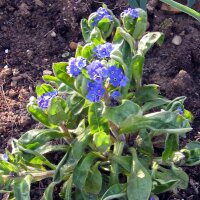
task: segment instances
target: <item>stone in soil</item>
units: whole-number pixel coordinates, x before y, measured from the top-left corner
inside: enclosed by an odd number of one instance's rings
[[[182,39],[181,36],[177,35],[176,34],[172,40],[172,43],[178,46],[179,45],[182,43]]]

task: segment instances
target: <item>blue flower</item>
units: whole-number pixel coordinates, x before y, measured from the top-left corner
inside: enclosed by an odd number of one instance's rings
[[[77,58],[76,59],[76,64],[79,69],[84,69],[82,68],[86,67],[87,63],[86,59],[82,58],[83,57],[79,57]]]
[[[113,17],[112,16],[107,9],[100,7],[97,11],[97,15],[93,20],[92,25],[93,27],[98,25],[98,22],[102,20],[104,18],[106,18],[110,20],[111,23],[113,21]]]
[[[110,54],[113,49],[113,47],[112,43],[106,43],[102,45],[99,45],[93,49],[94,52],[97,57],[101,59],[110,57]]]
[[[124,76],[120,82],[120,86],[125,87],[126,86],[128,81],[128,77]]]
[[[121,87],[119,86],[125,87],[128,81],[128,79],[124,74],[121,68],[118,68],[114,66],[110,66],[108,69],[109,83],[115,87]]]
[[[114,91],[111,95],[111,96],[114,100],[118,100],[119,97],[121,97],[121,93],[118,91]]]
[[[50,100],[57,95],[57,91],[55,90],[51,92],[48,92],[39,97],[38,96],[37,103],[41,109],[47,109],[49,104]]]
[[[9,159],[7,154],[5,152],[1,157],[2,160],[7,161],[9,160],[7,159]]]
[[[184,115],[184,111],[180,106],[176,108],[178,109],[175,110],[177,110],[179,114],[183,116]]]
[[[69,75],[73,77],[77,77],[81,72],[81,71],[85,66],[86,68],[87,63],[85,59],[81,57],[77,57],[79,58],[71,58],[69,61],[69,65],[67,67],[67,71]]]
[[[95,81],[96,82],[100,84],[104,81],[107,76],[107,68],[103,66],[101,62],[97,60],[93,61],[90,65],[87,66],[88,73],[90,77],[90,79]]]
[[[124,9],[123,16],[131,16],[131,17],[133,20],[139,17],[139,14],[137,10],[136,9],[128,8],[129,9],[125,10]]]
[[[105,90],[102,85],[103,84],[98,84],[94,82],[89,82],[88,85],[88,95],[87,93],[86,98],[92,102],[99,102],[103,96],[105,92]]]

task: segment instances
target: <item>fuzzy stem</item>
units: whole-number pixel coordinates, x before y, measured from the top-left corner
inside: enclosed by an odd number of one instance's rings
[[[4,181],[4,182],[9,180],[13,180],[19,178],[23,178],[27,176],[27,175],[31,175],[33,178],[33,179],[37,180],[41,180],[49,177],[53,177],[53,176],[55,172],[55,170],[50,170],[52,171],[40,172],[35,173],[27,172],[20,172],[19,175],[14,176],[12,175],[2,175],[1,177]]]
[[[61,123],[59,129],[60,127],[60,129],[64,135],[64,138],[68,144],[72,144],[70,143],[74,140],[73,139],[68,130],[65,126],[64,123]]]

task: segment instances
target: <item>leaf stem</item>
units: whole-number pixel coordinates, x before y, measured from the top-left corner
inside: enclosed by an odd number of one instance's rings
[[[9,180],[13,180],[19,178],[23,178],[27,176],[27,175],[31,175],[33,178],[34,179],[37,181],[37,180],[41,180],[49,177],[53,177],[53,176],[55,172],[55,170],[50,170],[52,171],[40,172],[35,173],[29,172],[24,171],[19,173],[20,174],[15,176],[11,175],[2,175],[1,177],[5,182]]]
[[[63,134],[64,134],[64,138],[68,144],[71,144],[73,140],[73,139],[68,130],[65,126],[64,123],[61,123],[59,127]]]

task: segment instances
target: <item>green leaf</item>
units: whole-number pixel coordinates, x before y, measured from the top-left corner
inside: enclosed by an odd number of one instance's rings
[[[152,109],[153,108],[157,108],[164,105],[168,104],[170,101],[170,100],[160,97],[161,98],[157,97],[159,98],[156,98],[153,100],[146,102],[141,108],[143,112],[146,112]]]
[[[55,174],[53,180],[58,183],[64,178],[64,174],[71,173],[77,164],[84,154],[86,148],[92,137],[87,129],[81,135],[77,136],[77,138],[73,141],[72,146],[57,166]]]
[[[31,164],[41,165],[45,165],[52,169],[55,169],[55,165],[50,162],[49,161],[47,158],[36,151],[35,151],[28,149],[27,149],[23,147],[19,144],[18,143],[18,147],[21,152],[23,152],[23,155],[22,156],[24,160]]]
[[[53,66],[53,71],[56,77],[61,81],[71,88],[73,90],[75,90],[74,85],[74,78],[69,76],[67,73],[66,68],[68,65],[68,63],[64,62],[60,62],[58,63],[54,63]]]
[[[149,133],[148,134],[147,130],[143,129],[141,130],[140,130],[139,134],[136,140],[136,142],[138,146],[138,148],[140,152],[149,156],[152,156],[153,152],[154,152],[152,140]]]
[[[93,142],[94,140],[95,145],[99,151],[104,152],[108,150],[111,144],[111,140],[110,135],[109,135],[104,132],[99,132],[95,133],[93,137]]]
[[[111,167],[109,180],[109,184],[110,186],[115,184],[119,183],[119,166],[117,162],[112,162]],[[124,142],[122,142],[118,141],[114,143],[114,149],[113,153],[114,155],[112,156],[121,156],[123,152],[124,146]]]
[[[136,8],[137,12],[138,10],[139,16],[137,19],[134,30],[132,34],[133,38],[136,39],[140,39],[142,37],[146,30],[147,24],[147,13],[143,10],[139,8]]]
[[[74,83],[75,87],[79,93],[83,95],[83,96],[87,96],[86,95],[88,91],[87,90],[88,79],[82,74],[81,74],[77,76]]]
[[[184,5],[172,0],[160,0],[163,2],[183,12],[191,16],[200,22],[200,13],[196,11],[193,9],[189,8],[189,7]]]
[[[52,98],[50,101],[50,103],[48,107],[48,119],[51,124],[59,125],[61,123],[68,120],[67,115],[65,111],[65,110],[67,106],[66,102],[60,97],[59,96]]]
[[[189,151],[190,150],[200,149],[200,142],[196,141],[193,141],[189,143],[186,145],[186,147]]]
[[[56,184],[57,183],[54,182],[50,183],[50,184],[45,191],[41,199],[42,200],[53,200],[53,194],[54,188]]]
[[[115,195],[123,193],[126,191],[127,184],[116,184],[114,185],[113,185],[109,188],[108,189],[105,193],[101,199],[102,200],[106,200],[106,198],[109,199],[109,197]]]
[[[138,0],[128,0],[128,2],[131,8],[136,8],[140,7],[140,2],[139,4]]]
[[[156,43],[159,45],[163,45],[162,44],[164,40],[164,34],[160,32],[150,32],[148,33],[142,37],[138,44],[138,54],[140,54],[144,56],[152,46]]]
[[[173,112],[166,111],[162,111],[160,112],[156,112],[151,114],[147,114],[143,116],[133,115],[130,116],[120,124],[120,133],[134,133],[141,129],[150,129],[158,133],[166,133],[183,134],[192,130],[188,121],[178,114]]]
[[[43,95],[44,94],[48,92],[50,92],[54,91],[54,89],[51,85],[47,84],[43,84],[41,85],[37,85],[36,88],[36,93],[38,97]]]
[[[173,177],[177,177],[177,178],[179,181],[177,185],[180,189],[186,189],[188,188],[189,178],[187,174],[180,168],[175,166],[176,165],[172,165],[172,174],[171,179],[175,178]]]
[[[131,171],[131,165],[132,157],[130,156],[120,156],[114,155],[112,158],[113,162],[115,162],[121,166],[122,168],[126,170],[126,172],[130,173]]]
[[[27,108],[28,112],[32,115],[34,119],[40,122],[46,126],[50,128],[53,128],[58,127],[50,123],[48,119],[48,115],[36,105],[34,103],[30,102],[27,106]]]
[[[79,189],[83,189],[85,187],[86,181],[87,178],[90,171],[90,168],[93,164],[100,156],[100,154],[93,152],[88,153],[84,158],[83,158],[75,168],[73,172],[73,181],[77,188],[78,187]]]
[[[126,86],[121,88],[121,92],[124,97],[126,97],[127,94],[130,87],[130,83],[132,79],[132,57],[131,46],[128,44],[132,41],[127,42],[121,35],[120,33],[120,29],[118,28],[116,31],[113,41],[113,43],[115,46],[115,47],[111,53],[110,57],[117,62],[122,65],[125,74],[128,78],[129,80]]]
[[[101,31],[102,33],[102,37],[106,39],[108,37],[111,35],[113,28],[114,27],[112,22],[109,22],[111,21],[107,18],[105,17],[98,22],[98,27]]]
[[[14,189],[13,187],[14,192],[14,196],[16,200],[30,200],[30,185],[32,180],[32,176],[31,175],[27,175],[24,179],[15,179],[14,184]]]
[[[48,129],[34,129],[27,132],[20,137],[19,142],[22,146],[28,149],[32,149],[33,150],[43,145],[52,140],[61,138],[63,137],[63,133],[60,132],[60,131]]]
[[[143,166],[139,161],[137,157],[135,149],[132,149],[132,154],[133,158],[132,163],[132,167],[130,179],[128,180],[127,191],[128,200],[148,200],[150,196],[152,187],[152,181],[151,177],[149,173]]]
[[[191,143],[187,144],[185,148],[180,151],[184,152],[186,155],[186,164],[187,166],[191,166],[198,165],[200,162],[200,142],[195,142],[195,141],[193,142],[189,142]]]
[[[121,27],[117,27],[117,28],[116,32],[120,32],[119,33],[124,40],[128,43],[132,52],[135,53],[136,52],[135,41],[133,37],[122,28]]]
[[[165,149],[162,155],[162,158],[165,162],[166,161],[172,157],[173,153],[177,151],[179,147],[179,136],[175,134],[168,134],[166,137],[165,145]]]
[[[102,37],[101,32],[98,27],[94,27],[94,28],[91,33],[90,36],[90,40],[96,45],[103,44],[105,42],[103,38]]]
[[[79,44],[78,45],[76,51],[75,57],[77,58],[78,57],[82,56],[82,52],[83,46]]]
[[[187,174],[180,168],[176,167],[173,163],[170,170],[163,167],[159,166],[158,170],[155,174],[156,180],[158,183],[158,189],[161,185],[161,189],[165,191],[166,191],[170,189],[176,188],[185,189],[188,187],[189,178]],[[172,184],[169,184],[170,180],[171,182],[172,180],[177,181]],[[157,181],[160,180],[162,181]],[[157,192],[156,194],[158,194]]]
[[[88,25],[88,20],[86,19],[82,19],[81,22],[81,28],[83,37],[86,43],[90,42],[91,40],[90,41],[90,36],[91,30]]]
[[[69,150],[69,146],[67,145],[52,145],[48,143],[46,143],[46,144],[40,147],[35,150],[36,151],[42,155],[45,154],[57,152],[65,152],[65,153]]]
[[[73,183],[72,174],[69,178],[64,184],[61,191],[61,196],[63,200],[72,200],[71,195],[72,197],[72,189]]]
[[[92,58],[94,53],[93,50],[95,46],[93,43],[88,43],[83,47],[82,52],[82,57],[89,60]]]
[[[127,100],[123,100],[121,105],[113,107],[108,107],[107,105],[104,109],[103,113],[103,117],[104,117],[110,121],[111,121],[117,125],[119,125],[120,126],[123,121],[127,119],[129,116],[136,115],[140,114],[140,107],[138,105],[131,101]]]
[[[188,122],[192,122],[193,118],[192,113],[189,111],[185,109],[184,110],[184,117],[190,121]]]
[[[150,85],[145,85],[141,87],[136,91],[135,96],[135,100],[134,98],[135,102],[136,102],[140,105],[141,105],[149,101],[151,101],[157,98],[159,94],[159,86],[155,84],[148,84]]]
[[[2,160],[0,160],[0,170],[3,171],[3,174],[8,174],[12,172],[17,173],[18,173],[19,169],[18,166],[16,166],[13,164],[9,162]]]
[[[135,55],[132,59],[132,71],[134,80],[136,84],[136,88],[139,88],[141,86],[142,82],[143,67],[144,63],[144,56],[140,55],[136,54],[138,55]]]
[[[93,103],[89,106],[88,115],[88,120],[91,133],[102,132],[108,132],[109,130],[108,126],[108,122],[107,119],[102,116],[102,113],[103,107],[101,103]]]
[[[50,75],[43,75],[42,78],[44,81],[49,82],[60,84],[60,80],[54,76]]]
[[[158,194],[163,193],[170,190],[170,189],[174,188],[175,184],[176,186],[177,180],[174,180],[164,181],[160,179],[157,179],[153,181],[153,186],[152,191],[154,194]]]
[[[102,176],[98,168],[99,162],[97,162],[91,169],[88,174],[85,184],[85,188],[84,189],[87,193],[94,194],[99,194],[100,190],[101,192],[102,182]]]
[[[64,177],[63,178],[64,173],[63,170],[63,166],[68,162],[70,153],[71,153],[71,149],[70,147],[67,153],[66,151],[66,153],[62,159],[57,166],[55,172],[53,179],[53,182],[57,183],[61,182]]]

